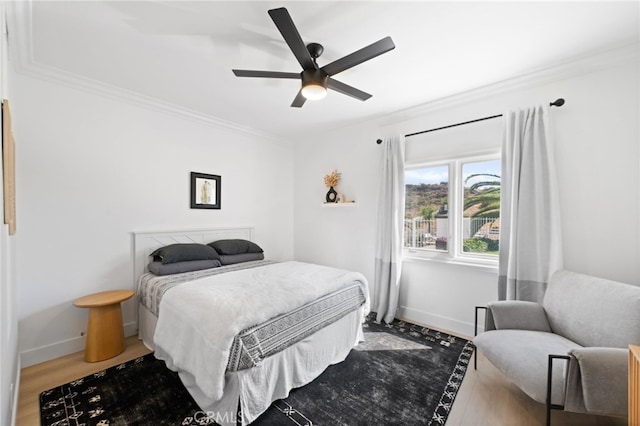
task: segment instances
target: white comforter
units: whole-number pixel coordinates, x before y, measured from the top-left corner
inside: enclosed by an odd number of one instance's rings
[[[367,300],[364,312],[368,312],[368,291],[366,279],[359,273],[323,266],[298,262],[283,262],[204,278],[172,288],[162,298],[154,339],[157,357],[164,360],[169,368],[175,371],[186,371],[192,375],[201,391],[213,401],[220,399],[223,393],[225,371],[230,349],[234,336],[247,327],[261,323],[273,317],[291,310],[356,281],[360,282]]]

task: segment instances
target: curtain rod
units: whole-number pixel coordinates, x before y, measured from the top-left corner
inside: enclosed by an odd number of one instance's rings
[[[405,137],[409,137],[430,132],[459,126],[487,120],[496,118],[504,116],[502,113],[497,115],[489,116],[468,121],[449,125],[441,127],[430,129],[409,134],[406,134]],[[559,98],[548,105],[552,106],[561,107],[565,102],[564,98]],[[382,139],[379,139],[375,142],[378,144],[382,144]]]

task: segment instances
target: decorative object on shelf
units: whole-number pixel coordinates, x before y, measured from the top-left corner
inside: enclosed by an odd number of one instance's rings
[[[324,177],[324,181],[325,185],[330,188],[326,195],[326,203],[333,203],[337,202],[338,196],[337,192],[335,191],[334,187],[337,186],[340,180],[340,173],[335,170]]]
[[[191,172],[191,209],[221,209],[221,177],[217,175],[213,175],[194,172]]]
[[[330,188],[326,195],[326,202],[329,203],[336,203],[337,201],[337,193],[333,187],[330,187]]]

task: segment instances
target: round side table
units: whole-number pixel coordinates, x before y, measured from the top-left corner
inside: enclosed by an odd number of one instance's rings
[[[113,357],[123,352],[125,348],[123,325],[121,307],[120,303],[134,296],[134,290],[112,290],[88,295],[75,300],[74,305],[81,308],[89,308],[89,315],[86,335],[85,362],[95,362],[105,360]]]

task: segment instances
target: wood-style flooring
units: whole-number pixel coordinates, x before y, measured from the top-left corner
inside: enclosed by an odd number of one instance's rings
[[[121,354],[108,360],[92,363],[84,362],[84,351],[72,354],[46,362],[25,368],[21,370],[18,401],[18,410],[16,418],[16,426],[35,426],[40,425],[39,396],[41,392],[82,377],[146,354],[151,351],[135,336],[126,338],[126,350]]]
[[[545,411],[544,406],[533,401],[511,383],[487,361],[480,354],[478,358],[478,369],[474,370],[472,364],[467,372],[446,424],[448,426],[543,426],[545,422]],[[17,426],[34,426],[39,424],[39,407],[38,396],[43,391],[59,385],[145,354],[150,351],[135,337],[129,337],[127,341],[127,347],[124,353],[112,359],[95,363],[85,363],[81,352],[26,368],[21,371],[17,419]],[[627,420],[623,418],[607,417],[552,411],[552,426],[627,426]]]

